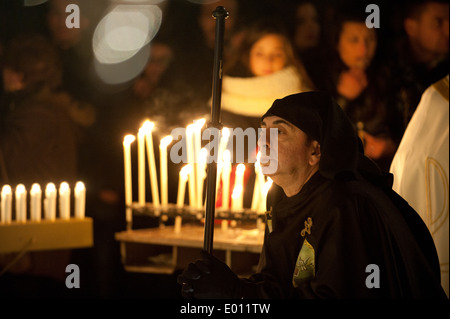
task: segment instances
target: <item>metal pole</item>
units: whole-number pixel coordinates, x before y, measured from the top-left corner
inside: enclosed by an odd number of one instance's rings
[[[225,24],[225,20],[229,15],[223,6],[218,6],[212,15],[216,20],[215,39],[214,61],[213,74],[213,84],[211,116],[211,120],[207,127],[214,128],[221,130],[222,126],[220,122],[220,115],[222,84],[223,50]],[[204,250],[211,254],[213,249],[214,226],[215,208],[215,200],[217,169],[217,164],[215,160],[208,162],[207,168],[206,189],[206,205],[205,218],[204,241]]]

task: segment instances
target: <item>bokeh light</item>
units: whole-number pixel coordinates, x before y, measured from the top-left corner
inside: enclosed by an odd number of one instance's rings
[[[112,84],[119,84],[130,80],[140,74],[149,59],[150,47],[150,42],[155,36],[159,30],[162,20],[162,11],[157,5],[151,4],[138,4],[134,1],[135,4],[120,4],[112,6],[102,18],[96,28],[93,35],[92,42],[93,50],[95,58],[95,69],[98,75],[105,83]]]

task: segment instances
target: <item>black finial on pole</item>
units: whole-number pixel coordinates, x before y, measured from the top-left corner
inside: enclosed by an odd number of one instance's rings
[[[223,48],[224,42],[225,20],[229,15],[223,6],[218,6],[212,15],[216,20],[214,60],[213,73],[212,98],[211,119],[208,127],[215,128],[220,130],[222,126],[220,122],[220,114],[222,87]],[[215,197],[216,189],[217,167],[217,162],[213,160],[208,163],[207,167],[206,190],[206,203],[205,218],[204,241],[204,250],[211,254],[213,249],[214,226],[215,210]]]

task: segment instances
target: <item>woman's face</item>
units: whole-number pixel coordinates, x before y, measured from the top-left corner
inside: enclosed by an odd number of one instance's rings
[[[348,68],[353,69],[361,69],[365,70],[370,64],[375,54],[377,44],[377,40],[375,30],[367,28],[364,22],[344,22],[340,35],[337,47],[338,52],[341,59]]]
[[[11,69],[12,68],[5,67],[3,70],[3,83],[4,91],[7,92],[14,92],[22,90],[25,88],[24,79],[24,75]]]
[[[281,35],[273,34],[267,34],[258,40],[251,48],[249,58],[250,69],[254,76],[264,76],[281,70],[287,65],[287,57],[284,39]]]
[[[305,3],[297,7],[296,18],[296,29],[294,38],[295,46],[300,50],[302,50],[317,46],[319,42],[320,30],[320,25],[318,21],[318,14],[316,9],[313,5],[309,3]]]

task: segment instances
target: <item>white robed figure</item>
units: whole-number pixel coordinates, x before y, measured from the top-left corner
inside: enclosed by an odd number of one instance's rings
[[[391,165],[390,171],[394,176],[393,189],[405,199],[419,214],[426,224],[433,238],[439,257],[441,272],[441,282],[448,298],[449,294],[449,75],[429,87],[423,94],[420,102],[407,128]]]

